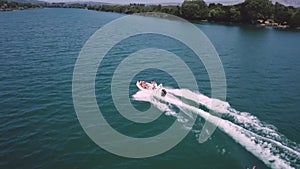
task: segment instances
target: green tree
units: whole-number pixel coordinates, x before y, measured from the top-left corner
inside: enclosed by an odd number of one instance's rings
[[[300,10],[298,10],[298,12],[294,14],[291,18],[290,22],[290,26],[293,28],[299,28],[300,26]]]
[[[241,15],[240,8],[237,6],[229,6],[228,13],[228,18],[230,22],[240,22],[242,18],[241,19]]]
[[[209,20],[218,21],[222,21],[226,20],[226,10],[225,12],[224,8],[222,4],[211,4],[209,5],[209,9],[208,16]]]
[[[180,15],[180,7],[178,6],[165,6],[161,7],[161,8],[160,12],[167,13],[173,15],[178,15],[176,16]]]
[[[243,21],[249,23],[254,23],[259,19],[267,19],[272,17],[274,12],[274,5],[268,0],[247,0],[243,3],[242,4],[241,9],[241,13]]]
[[[183,17],[189,19],[207,19],[208,13],[208,8],[206,4],[203,0],[193,0],[191,1],[184,1],[182,5],[181,12]]]
[[[289,9],[289,8],[283,5],[276,2],[275,4],[274,17],[275,21],[279,23],[287,22],[289,23],[291,18],[293,14],[293,9]]]

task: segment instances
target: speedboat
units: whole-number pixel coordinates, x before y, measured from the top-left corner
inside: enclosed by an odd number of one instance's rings
[[[144,81],[138,81],[137,80],[136,85],[140,90],[147,92],[161,92],[161,96],[165,96],[167,93],[165,89],[163,88],[162,84],[158,85],[157,84],[155,81],[152,81],[151,83]]]

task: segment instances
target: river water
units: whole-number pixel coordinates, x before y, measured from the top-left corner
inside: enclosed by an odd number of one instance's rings
[[[296,32],[246,26],[238,26],[201,23],[195,25],[203,31],[215,47],[223,64],[227,85],[227,99],[217,101],[219,107],[210,107],[211,91],[209,77],[202,62],[195,57],[188,47],[168,37],[152,34],[148,34],[131,37],[113,47],[107,54],[101,63],[97,73],[95,93],[99,107],[109,124],[119,132],[132,137],[148,137],[157,135],[167,129],[177,120],[186,130],[190,130],[189,134],[172,149],[156,156],[145,158],[128,158],[112,154],[95,144],[83,130],[77,118],[73,103],[72,84],[74,65],[83,46],[93,33],[106,24],[125,15],[75,9],[40,9],[36,10],[16,11],[0,13],[0,109],[0,168],[206,168],[253,168],[300,168],[300,117],[299,111],[300,99],[300,33]],[[197,91],[190,89],[180,89],[174,78],[166,72],[156,69],[146,69],[135,76],[131,81],[129,87],[129,97],[132,104],[123,106],[125,112],[132,106],[141,111],[145,111],[152,105],[162,114],[158,119],[146,124],[132,122],[120,115],[111,97],[111,85],[113,73],[122,60],[132,53],[149,47],[164,49],[177,54],[193,71],[199,87]],[[168,96],[162,100],[150,98],[149,94],[138,91],[134,83],[139,79],[154,80],[167,86]],[[208,110],[213,110],[222,115],[221,117],[215,116],[209,121],[221,120],[218,128],[206,142],[199,144],[198,139]],[[160,19],[152,18],[153,23],[164,22]],[[187,127],[192,119],[196,121],[194,125]],[[201,106],[195,107],[191,102],[198,102]],[[185,111],[185,115],[178,115],[180,110]],[[188,102],[181,102],[179,98],[184,98]],[[119,140],[111,140],[115,143]]]

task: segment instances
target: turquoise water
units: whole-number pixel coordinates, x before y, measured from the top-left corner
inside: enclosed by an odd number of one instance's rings
[[[105,151],[93,142],[85,133],[79,123],[74,109],[72,97],[72,82],[74,65],[81,49],[90,36],[97,30],[108,22],[121,16],[120,14],[71,9],[42,9],[38,10],[19,11],[0,13],[0,73],[0,105],[1,109],[0,120],[0,168],[206,168],[250,168],[255,165],[259,168],[271,168],[273,163],[286,162],[290,167],[300,168],[300,159],[291,155],[287,148],[300,152],[299,108],[300,102],[300,49],[298,45],[300,41],[300,33],[263,28],[236,26],[228,26],[204,23],[196,25],[209,37],[219,54],[225,70],[227,83],[227,101],[230,105],[222,117],[224,121],[208,141],[202,144],[198,143],[197,136],[203,124],[203,120],[199,116],[191,132],[176,146],[169,151],[157,156],[140,159],[134,159],[117,156]],[[207,73],[203,65],[186,46],[169,38],[151,34],[131,37],[114,47],[107,55],[101,64],[97,74],[96,83],[96,95],[99,106],[106,118],[115,129],[125,134],[136,137],[146,137],[153,136],[167,129],[178,117],[171,115],[163,115],[158,119],[148,124],[137,124],[124,119],[117,111],[112,102],[110,91],[110,80],[115,68],[127,55],[139,49],[150,47],[158,47],[172,51],[184,59],[194,72],[199,86],[199,90],[209,101],[210,91],[210,85]],[[231,123],[245,128],[246,132],[251,131],[284,145],[283,149],[259,138],[254,141],[266,143],[274,155],[255,155],[256,149],[249,151],[249,147],[241,142],[246,139],[233,137],[232,129],[226,125]],[[131,96],[136,94],[135,79],[155,80],[161,82],[170,87],[170,92],[178,87],[175,80],[165,72],[149,69],[138,74],[132,81],[129,87]],[[133,100],[131,104],[139,110],[146,110],[150,107],[150,103]],[[179,105],[175,105],[172,110],[177,113]],[[280,159],[273,161],[274,157],[281,154]],[[201,109],[207,111],[205,104]],[[251,119],[248,124],[244,118]],[[271,133],[280,135],[277,138]],[[265,159],[272,161],[266,164]]]

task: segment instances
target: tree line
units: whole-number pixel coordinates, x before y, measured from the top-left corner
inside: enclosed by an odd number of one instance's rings
[[[258,20],[272,20],[279,24],[286,24],[293,28],[300,28],[300,9],[289,6],[285,6],[279,3],[272,4],[272,2],[268,0],[245,0],[245,2],[239,4],[226,6],[221,4],[217,4],[213,3],[208,5],[202,0],[193,0],[191,1],[184,1],[181,6],[172,6],[150,5],[139,4],[121,5],[100,5],[88,6],[87,8],[91,10],[122,13],[129,14],[145,12],[159,12],[166,13],[174,15],[190,20],[196,21],[200,20],[204,20],[218,22],[242,23],[247,24],[256,24]]]
[[[239,4],[226,6],[221,4],[214,4],[216,3],[207,4],[202,0],[194,0],[184,1],[181,6],[173,6],[151,5],[139,4],[119,5],[103,4],[93,5],[82,3],[76,3],[72,4],[66,3],[46,3],[37,5],[33,5],[28,3],[20,3],[4,0],[0,0],[0,6],[2,10],[11,9],[17,9],[18,7],[27,8],[45,7],[66,8],[86,8],[92,10],[130,14],[136,13],[149,12],[157,12],[166,13],[184,18],[188,20],[195,21],[205,20],[215,22],[241,23],[248,24],[257,24],[258,19],[262,21],[270,20],[279,24],[289,25],[292,28],[300,28],[300,9],[289,6],[285,6],[277,2],[274,4],[269,0],[245,0],[245,2]]]
[[[29,3],[22,3],[10,1],[4,0],[0,0],[0,11],[4,11],[19,10],[30,9],[34,8],[38,8],[42,7],[40,5],[36,5]]]

